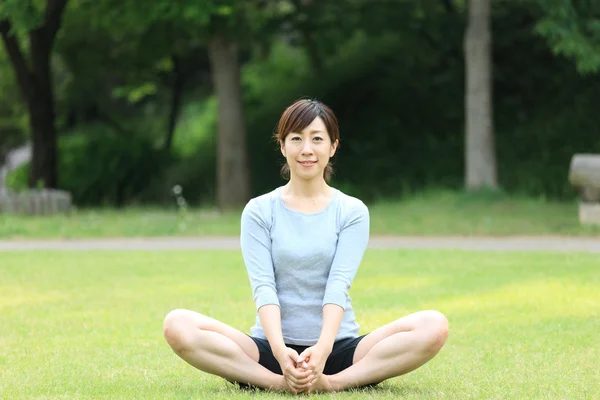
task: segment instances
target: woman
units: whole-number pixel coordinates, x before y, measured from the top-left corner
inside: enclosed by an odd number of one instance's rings
[[[241,221],[241,246],[257,310],[255,323],[249,336],[211,317],[187,310],[176,310],[169,313],[164,322],[164,336],[177,355],[196,368],[234,382],[271,390],[298,393],[336,391],[378,383],[414,370],[433,358],[447,341],[448,321],[438,311],[422,311],[406,316],[361,336],[348,292],[367,246],[369,234],[369,212],[363,202],[328,185],[331,172],[330,158],[334,156],[339,143],[339,131],[336,118],[330,108],[316,100],[299,100],[285,110],[279,122],[276,137],[286,161],[281,174],[290,181],[285,185],[249,201],[243,211]]]

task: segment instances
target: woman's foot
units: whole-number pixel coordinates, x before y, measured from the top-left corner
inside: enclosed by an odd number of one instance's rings
[[[329,377],[327,375],[321,374],[319,378],[315,381],[313,382],[311,386],[307,391],[309,394],[312,393],[317,393],[332,392],[333,388],[329,381]]]

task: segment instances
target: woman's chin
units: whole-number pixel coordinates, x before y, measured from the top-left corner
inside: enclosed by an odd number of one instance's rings
[[[296,171],[294,174],[294,177],[300,180],[305,181],[312,181],[318,178],[319,177],[319,173],[305,171],[301,171],[301,172]]]

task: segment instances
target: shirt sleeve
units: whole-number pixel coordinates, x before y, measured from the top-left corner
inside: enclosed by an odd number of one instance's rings
[[[349,213],[347,220],[339,233],[337,248],[330,271],[327,283],[322,305],[329,304],[337,304],[345,310],[347,301],[348,293],[361,262],[369,240],[370,218],[368,209],[362,201]]]
[[[248,274],[255,304],[257,310],[263,306],[269,304],[279,305],[276,288],[274,274],[274,270],[271,253],[271,241],[269,231],[269,227],[265,220],[259,204],[252,199],[243,210],[241,220],[241,235],[240,240],[242,253]]]

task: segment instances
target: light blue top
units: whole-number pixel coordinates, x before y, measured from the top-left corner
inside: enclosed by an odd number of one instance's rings
[[[366,205],[360,200],[335,189],[333,198],[324,209],[316,213],[308,214],[290,209],[283,201],[279,188],[250,200],[243,211],[241,219],[241,247],[250,282],[256,309],[268,304],[278,305],[280,309],[283,338],[286,344],[310,346],[316,344],[320,336],[322,324],[322,307],[328,303],[340,305],[344,310],[343,318],[335,340],[358,336],[359,329],[348,293],[368,243],[370,218]],[[266,339],[257,313],[255,323],[250,332],[252,336]]]

